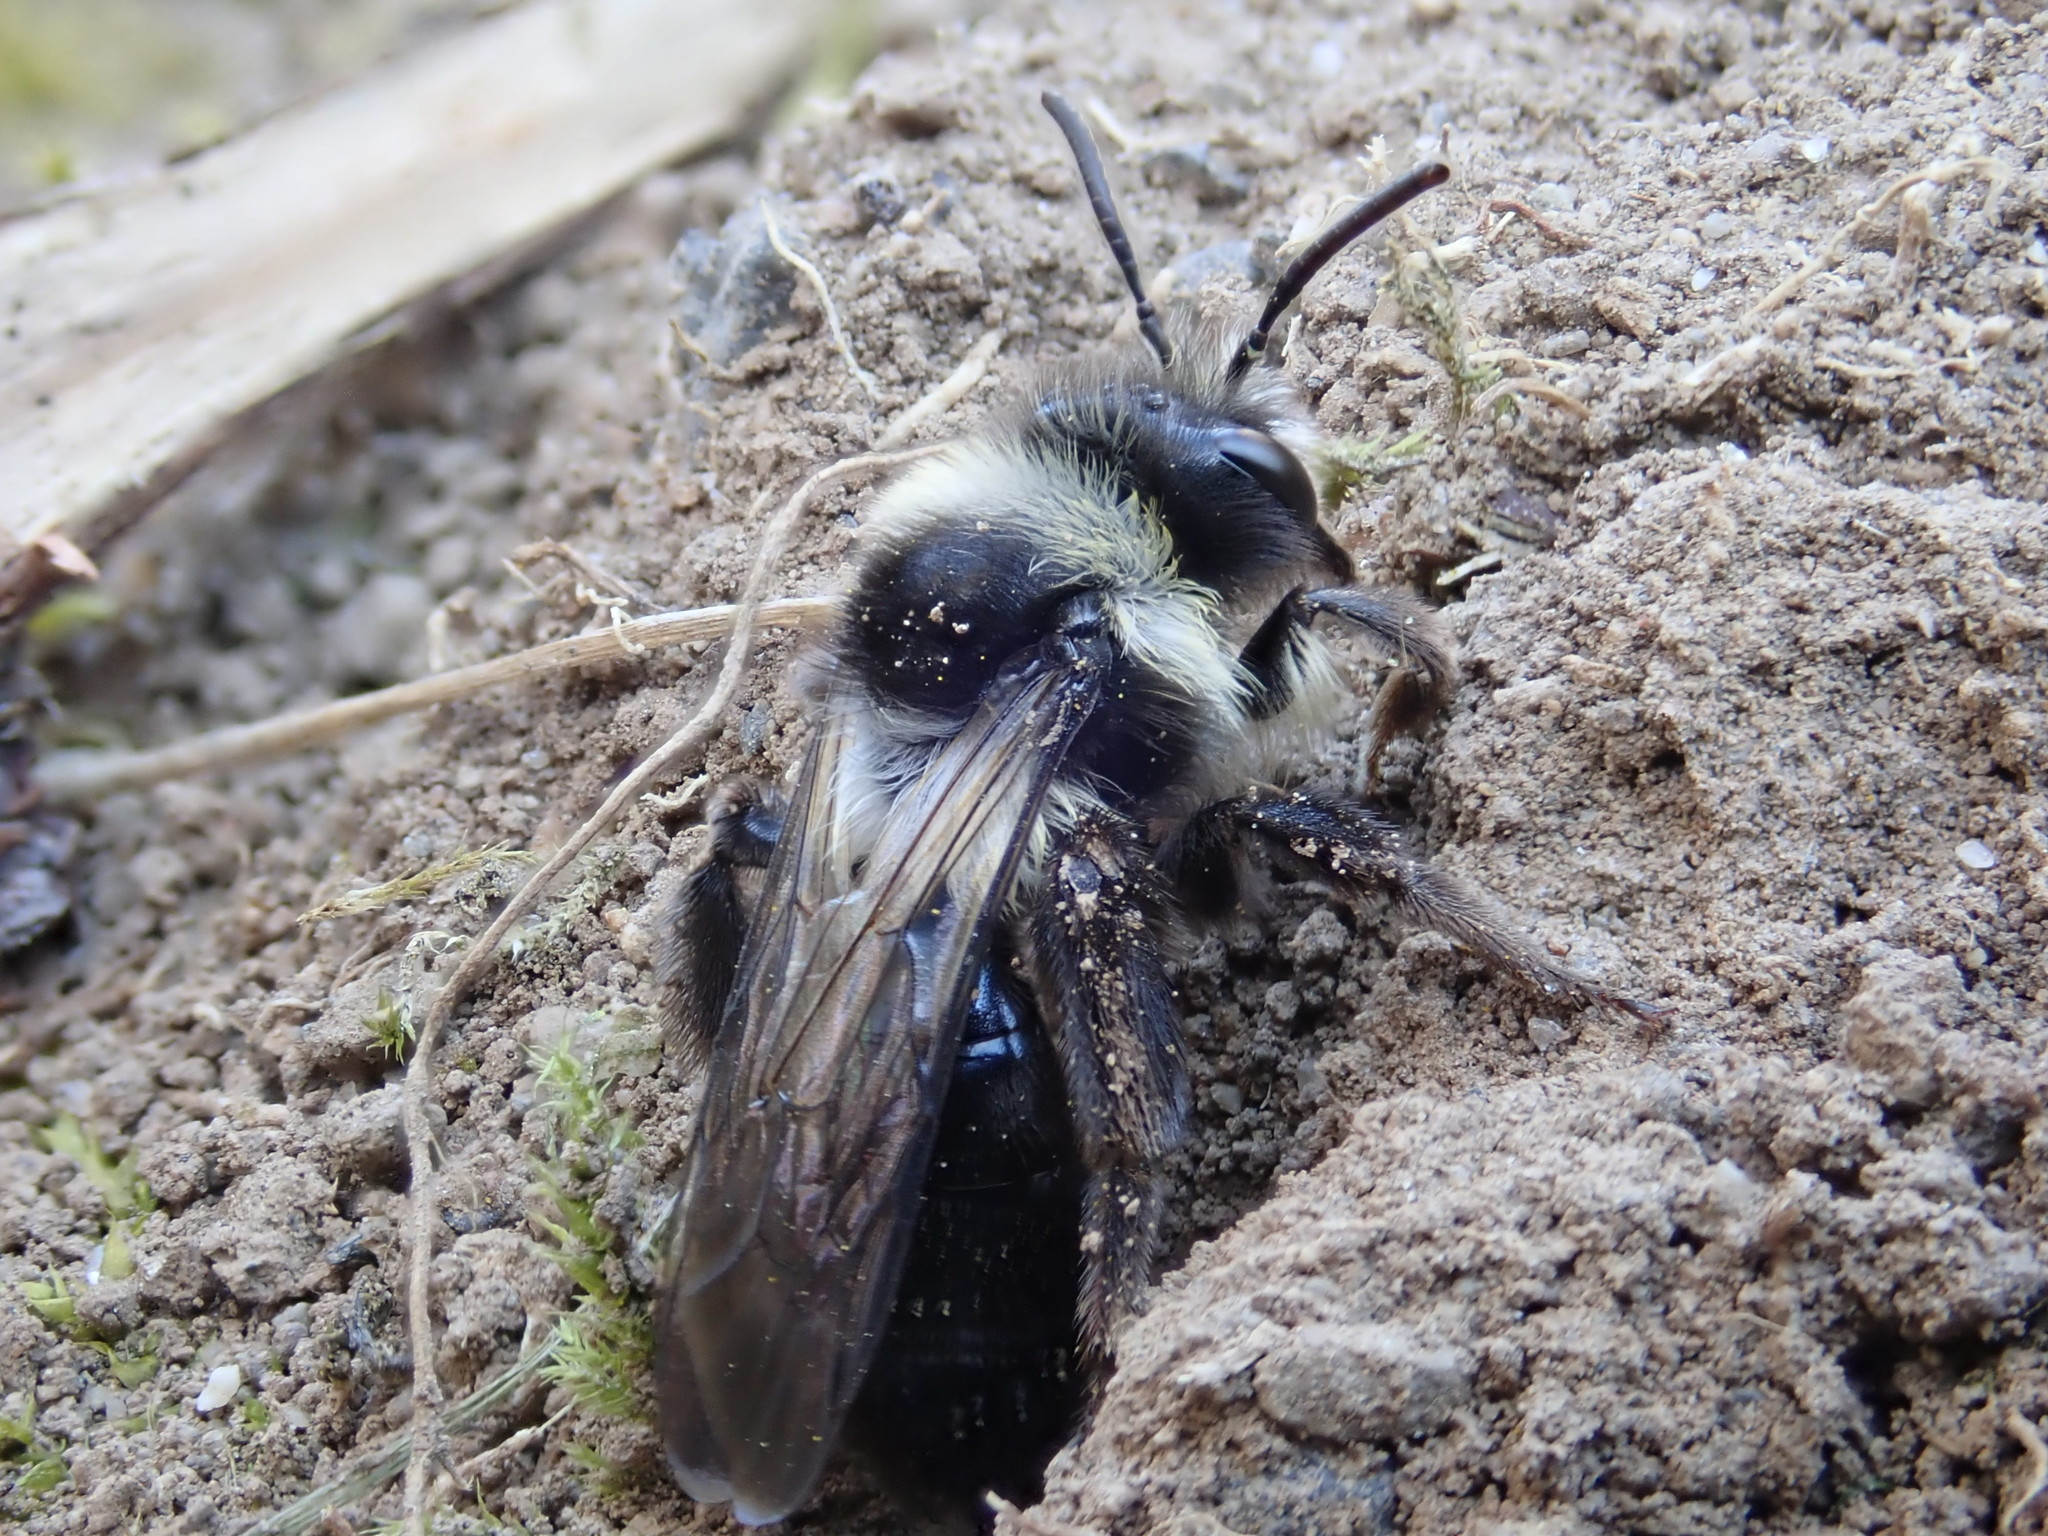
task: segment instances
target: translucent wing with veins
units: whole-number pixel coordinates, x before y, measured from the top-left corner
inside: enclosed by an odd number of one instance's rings
[[[695,1499],[731,1502],[743,1523],[767,1523],[793,1512],[814,1489],[888,1320],[957,1046],[965,995],[1045,794],[1100,690],[1107,645],[1096,636],[1066,634],[1029,654],[994,683],[967,723],[888,809],[869,853],[855,866],[840,780],[863,704],[850,693],[834,698],[814,740],[743,951],[730,1005],[715,1045],[680,1203],[667,1283],[656,1310],[658,1399],[663,1434],[676,1477]]]

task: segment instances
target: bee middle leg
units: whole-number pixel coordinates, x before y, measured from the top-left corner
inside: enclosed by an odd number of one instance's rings
[[[1284,712],[1300,693],[1304,677],[1307,635],[1319,614],[1338,616],[1360,628],[1400,663],[1387,678],[1373,704],[1367,762],[1370,768],[1393,737],[1416,730],[1446,703],[1455,684],[1454,654],[1433,613],[1394,591],[1347,587],[1310,590],[1297,588],[1286,595],[1245,645],[1239,663],[1253,681],[1253,716],[1267,720]]]
[[[754,780],[734,780],[718,787],[704,811],[710,841],[698,866],[685,878],[662,919],[655,964],[661,1022],[669,1050],[688,1068],[702,1065],[723,1019],[737,969],[747,921],[736,872],[766,867],[780,837],[784,812],[778,795]]]
[[[1086,1178],[1082,1223],[1083,1278],[1078,1310],[1084,1349],[1097,1361],[1107,1360],[1109,1335],[1151,1278],[1163,1205],[1160,1160],[1183,1138],[1189,1109],[1189,1087],[1175,996],[1148,920],[1157,903],[1149,855],[1132,824],[1105,811],[1086,816],[1054,846],[1032,929],[1053,1040],[1061,1065]]]
[[[1404,851],[1397,825],[1373,809],[1334,797],[1298,792],[1254,792],[1217,802],[1196,813],[1167,844],[1162,860],[1185,906],[1202,915],[1217,916],[1237,902],[1240,886],[1235,862],[1246,841],[1257,842],[1353,893],[1384,893],[1413,923],[1438,931],[1476,952],[1487,965],[1549,996],[1615,1008],[1647,1019],[1661,1012],[1610,991],[1574,969],[1561,965],[1517,930],[1496,901],[1475,886]]]

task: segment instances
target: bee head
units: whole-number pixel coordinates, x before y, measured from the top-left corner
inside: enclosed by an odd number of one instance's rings
[[[1121,382],[1049,393],[1038,405],[1030,431],[1109,477],[1123,495],[1133,495],[1161,519],[1174,542],[1182,574],[1227,594],[1254,586],[1284,570],[1320,565],[1342,582],[1353,575],[1350,559],[1320,524],[1315,480],[1278,430],[1285,420],[1251,376],[1274,326],[1312,278],[1351,242],[1415,197],[1449,178],[1448,166],[1427,164],[1395,180],[1333,222],[1287,267],[1243,342],[1216,361],[1177,349],[1141,281],[1134,252],[1114,204],[1098,149],[1076,110],[1050,90],[1041,99],[1070,145],[1093,212],[1134,301],[1140,333],[1159,362],[1158,382]]]
[[[1127,378],[1056,388],[1040,398],[1026,432],[1036,445],[1074,459],[1092,477],[1107,481],[1118,500],[1134,500],[1144,513],[1158,518],[1172,541],[1180,573],[1227,596],[1308,567],[1322,568],[1341,583],[1353,574],[1349,557],[1320,524],[1317,484],[1299,456],[1276,435],[1277,424],[1227,390],[1216,403],[1170,382]]]

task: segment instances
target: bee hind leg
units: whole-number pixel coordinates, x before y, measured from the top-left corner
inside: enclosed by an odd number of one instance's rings
[[[781,833],[782,808],[773,791],[752,780],[736,780],[720,786],[705,809],[705,823],[710,835],[703,857],[679,887],[661,922],[655,969],[660,992],[660,1016],[667,1045],[679,1062],[692,1071],[704,1064],[724,1016],[747,924],[736,872],[767,866]]]
[[[1492,969],[1560,1000],[1609,1007],[1643,1018],[1658,1018],[1662,1011],[1624,998],[1574,969],[1562,965],[1514,927],[1513,920],[1492,897],[1462,879],[1404,851],[1397,825],[1377,811],[1333,797],[1299,792],[1255,792],[1214,803],[1194,815],[1169,844],[1162,860],[1191,907],[1214,914],[1236,899],[1234,855],[1248,839],[1354,894],[1380,893],[1414,923],[1446,935],[1477,954]]]
[[[1163,1205],[1160,1161],[1185,1135],[1189,1089],[1176,1003],[1150,923],[1158,904],[1149,855],[1131,823],[1104,810],[1084,817],[1054,846],[1032,928],[1049,1029],[1061,1064],[1086,1179],[1082,1217],[1083,1280],[1078,1308],[1083,1350],[1098,1363],[1108,1360],[1110,1334],[1151,1278]]]
[[[1328,614],[1345,619],[1363,631],[1399,663],[1388,675],[1372,707],[1367,766],[1375,765],[1388,742],[1421,726],[1447,703],[1456,681],[1454,651],[1434,613],[1393,589],[1344,587],[1312,590],[1297,588],[1284,597],[1247,643],[1238,661],[1253,683],[1252,713],[1255,719],[1272,719],[1292,705],[1302,690],[1307,653],[1305,641],[1317,615]]]

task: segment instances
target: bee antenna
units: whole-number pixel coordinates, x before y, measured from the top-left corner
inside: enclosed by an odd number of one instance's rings
[[[1449,166],[1435,161],[1408,172],[1363,201],[1317,236],[1289,266],[1276,284],[1262,314],[1226,374],[1231,381],[1241,378],[1264,350],[1274,324],[1308,284],[1336,255],[1380,222],[1428,190],[1444,183],[1450,176]]]
[[[1064,97],[1049,89],[1041,95],[1042,104],[1060,128],[1071,149],[1095,216],[1135,303],[1140,332],[1165,367],[1172,367],[1172,350],[1156,310],[1144,291],[1133,250],[1111,195],[1098,147],[1081,117]]]

